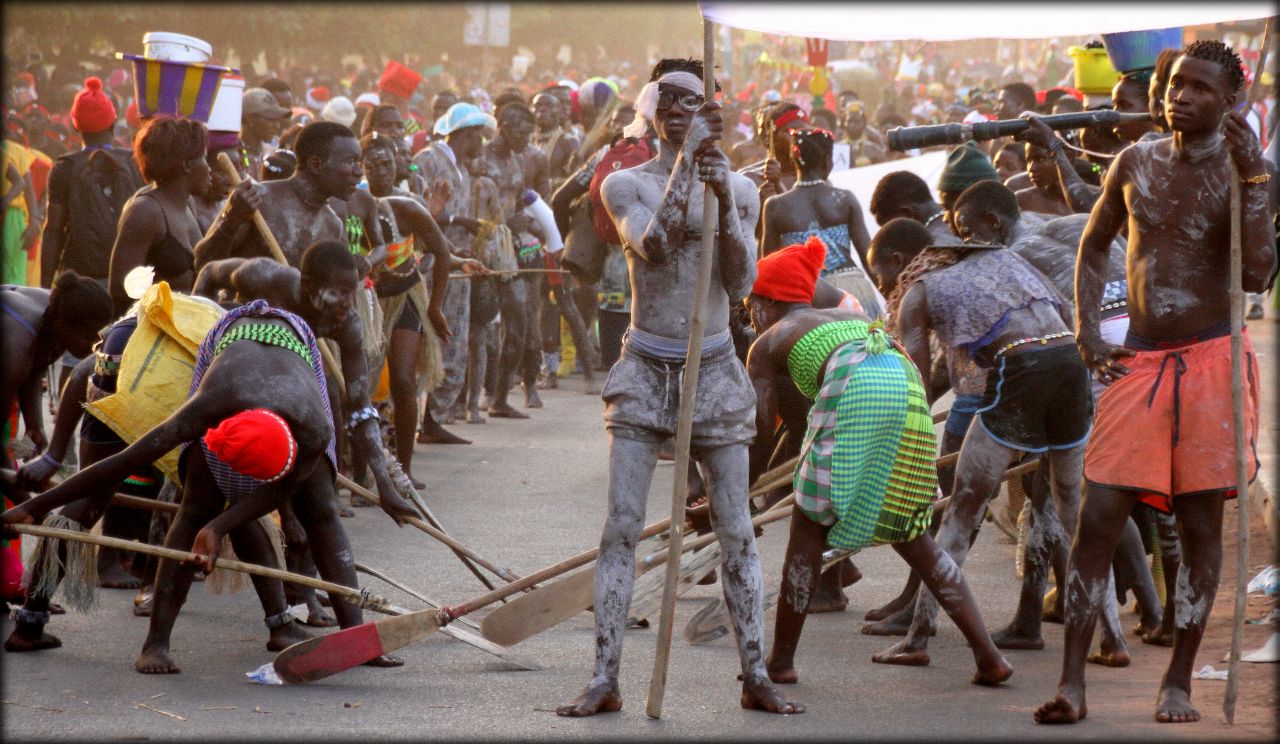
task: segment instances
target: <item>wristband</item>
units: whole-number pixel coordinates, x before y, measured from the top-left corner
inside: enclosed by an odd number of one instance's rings
[[[290,610],[287,609],[281,613],[264,618],[264,623],[269,629],[273,630],[293,622],[295,618]]]
[[[47,450],[38,458],[46,462],[56,469],[60,469],[62,467],[63,463],[55,459],[49,455]]]
[[[1242,178],[1241,180],[1242,184],[1253,185],[1258,185],[1268,183],[1272,176],[1268,173],[1264,173],[1259,175],[1247,178]]]
[[[352,431],[358,426],[368,420],[379,420],[378,412],[371,406],[367,406],[350,413],[346,427],[348,431]]]

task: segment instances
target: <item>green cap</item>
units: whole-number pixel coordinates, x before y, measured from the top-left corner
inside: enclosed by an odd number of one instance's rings
[[[955,148],[949,153],[946,165],[942,171],[938,185],[938,191],[958,193],[963,191],[971,185],[984,180],[1000,181],[999,176],[990,159],[979,150],[975,142],[971,141]]]

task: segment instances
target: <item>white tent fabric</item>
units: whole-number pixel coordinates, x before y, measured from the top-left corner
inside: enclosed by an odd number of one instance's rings
[[[1038,2],[1017,4],[973,2],[844,2],[736,2],[717,0],[700,0],[702,15],[708,21],[736,28],[783,35],[854,41],[918,40],[941,41],[988,38],[1020,39],[1077,36],[1265,18],[1276,14],[1274,4],[1267,2],[1170,3],[1130,2]]]

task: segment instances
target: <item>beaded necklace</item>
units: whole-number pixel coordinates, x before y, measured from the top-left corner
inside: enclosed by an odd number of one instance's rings
[[[222,337],[214,350],[214,356],[219,355],[227,346],[236,341],[249,340],[266,345],[271,345],[287,349],[298,354],[311,366],[312,362],[310,351],[307,345],[296,336],[290,329],[270,323],[245,323],[232,328]]]

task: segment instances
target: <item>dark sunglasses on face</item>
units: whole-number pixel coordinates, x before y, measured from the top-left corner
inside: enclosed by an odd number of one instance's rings
[[[687,92],[660,91],[658,97],[656,109],[665,110],[671,108],[673,104],[678,103],[683,110],[690,113],[698,111],[705,101],[705,97],[695,93]]]

